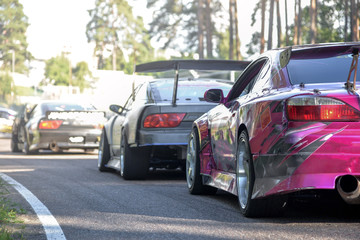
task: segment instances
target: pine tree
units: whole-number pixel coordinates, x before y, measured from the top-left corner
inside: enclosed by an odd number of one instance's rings
[[[90,22],[87,25],[86,35],[87,35],[88,42],[95,42],[94,54],[98,57],[98,69],[125,70],[121,67],[125,67],[126,72],[129,72],[128,64],[132,66],[136,61],[139,49],[143,49],[138,45],[140,44],[146,47],[149,54],[153,53],[153,50],[150,44],[149,38],[143,24],[142,18],[134,18],[131,7],[126,0],[96,0],[94,9],[89,10],[89,14],[91,18]],[[111,58],[105,58],[107,52],[111,52]],[[130,59],[134,61],[130,64]],[[147,60],[145,57],[143,61]]]
[[[24,13],[22,4],[20,4],[18,0],[1,0],[0,3],[0,62],[2,62],[2,65],[0,65],[0,70],[10,71],[14,70],[16,72],[25,73],[29,70],[25,65],[25,61],[33,59],[31,53],[27,51],[28,44],[25,35],[27,28],[29,25],[27,16]]]

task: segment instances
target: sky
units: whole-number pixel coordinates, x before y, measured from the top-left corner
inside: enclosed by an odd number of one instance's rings
[[[60,55],[62,51],[71,52],[71,58],[76,62],[84,61],[92,58],[92,49],[91,44],[88,43],[85,33],[86,29],[86,25],[90,20],[87,10],[94,8],[94,1],[88,0],[20,0],[24,8],[24,12],[28,17],[30,25],[27,30],[27,40],[29,44],[28,50],[32,53],[35,58],[40,59],[48,59]]]
[[[85,33],[86,29],[86,25],[90,20],[87,10],[94,8],[95,0],[19,0],[23,6],[25,15],[27,15],[30,25],[27,31],[27,40],[29,44],[28,50],[32,53],[35,58],[40,59],[48,59],[60,55],[62,51],[71,52],[70,58],[73,64],[82,61],[90,62],[92,58],[93,50],[92,44],[88,43]],[[260,30],[251,27],[251,17],[256,1],[242,0],[238,0],[239,31],[242,53],[244,56],[246,44],[250,41],[252,32]],[[134,14],[139,13],[152,13],[146,10],[146,0],[131,0],[130,2],[134,3]],[[151,16],[144,15],[144,19],[151,19]]]

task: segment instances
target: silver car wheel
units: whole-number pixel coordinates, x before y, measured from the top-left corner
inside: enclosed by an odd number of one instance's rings
[[[186,176],[188,187],[190,188],[194,185],[195,177],[195,173],[196,155],[196,151],[195,140],[193,134],[191,134],[187,150],[186,167]]]
[[[103,157],[104,141],[103,137],[102,135],[100,142],[100,144],[98,152],[98,167],[102,166],[101,165],[101,162]]]
[[[250,166],[249,168],[250,155],[249,150],[245,141],[247,141],[245,139],[241,138],[239,140],[237,155],[237,170],[236,174],[237,182],[237,192],[240,205],[243,209],[247,207],[250,188]]]
[[[124,139],[124,136],[122,136],[120,147],[120,175],[123,176],[124,174],[124,161],[125,155],[124,157],[125,151]]]

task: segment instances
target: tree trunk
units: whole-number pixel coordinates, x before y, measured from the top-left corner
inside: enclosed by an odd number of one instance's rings
[[[112,45],[113,47],[112,52],[113,50],[112,55],[112,68],[114,72],[116,69],[116,51],[117,43],[116,45],[117,41],[116,36],[117,35],[112,36]],[[115,8],[116,10],[116,6],[114,5],[115,6],[110,6],[112,7],[111,14],[113,18],[113,20],[111,24],[112,25],[112,29],[116,29],[115,26],[116,19],[116,15],[114,11]]]
[[[134,70],[135,72],[135,67],[137,63],[137,54],[136,56],[137,52],[137,49],[135,45],[134,44],[133,55],[133,60],[134,58],[133,62]]]
[[[285,0],[285,26],[286,24],[285,30],[286,46],[289,46],[289,42],[288,27],[289,29],[288,24],[288,15],[287,13],[288,9],[287,4],[287,0]]]
[[[298,40],[297,41],[299,45],[302,43],[301,40],[301,27],[302,13],[301,4],[301,0],[298,0],[298,19],[297,26],[298,24],[297,31],[298,31],[297,36]]]
[[[264,39],[265,31],[265,14],[266,4],[266,0],[262,0],[261,5],[261,34],[260,49],[260,53],[263,53],[265,49],[265,37]]]
[[[112,60],[112,70],[115,71],[116,71],[116,45],[114,41],[113,45]]]
[[[355,29],[356,27],[356,23],[355,25],[356,17],[355,4],[355,0],[350,0],[350,17],[351,33],[351,41],[355,41],[356,37],[356,33],[355,35],[356,29]]]
[[[198,0],[197,19],[198,17],[198,50],[199,58],[202,59],[204,58],[204,41],[203,24],[203,0]]]
[[[211,0],[206,0],[206,40],[207,58],[211,58],[213,57],[212,52],[213,47],[212,44],[212,35],[213,31],[212,30],[211,13],[211,7],[210,9]]]
[[[239,37],[238,16],[237,6],[237,2],[238,1],[234,0],[234,8],[235,24],[236,46],[236,58],[237,60],[241,60],[242,58],[240,50],[240,41]]]
[[[272,49],[272,41],[273,25],[273,21],[274,5],[274,0],[270,0],[270,9],[269,20],[268,37],[268,44],[267,48],[268,50]]]
[[[98,57],[98,69],[104,69],[104,52],[105,46],[104,42],[102,43],[101,44],[100,49],[101,49],[97,55]]]
[[[277,17],[277,34],[278,42],[277,47],[280,48],[282,44],[282,40],[281,25],[281,20],[280,7],[279,0],[276,0]]]
[[[298,26],[298,12],[297,10],[298,0],[295,0],[294,9],[294,15],[295,13],[294,20],[294,32],[293,43],[294,45],[298,45],[299,44],[298,41],[298,28],[297,30]]]
[[[356,0],[351,0],[351,36],[352,36],[351,40],[354,41],[359,41],[359,24],[358,13],[359,11],[358,6],[359,8],[358,1]]]
[[[317,0],[311,0],[310,3],[310,38],[310,43],[313,44],[316,42],[317,28]]]
[[[345,20],[344,27],[344,40],[345,42],[348,41],[348,25],[349,15],[349,11],[348,0],[344,0],[345,4],[344,9],[345,7],[344,12],[345,17],[344,15]]]
[[[233,16],[233,0],[229,0],[229,16],[230,20],[229,29],[229,58],[230,60],[234,59],[234,51],[233,34],[234,36],[233,29],[234,28],[233,25],[234,21]]]
[[[357,0],[356,5],[356,17],[355,15],[356,21],[356,40],[354,41],[359,41],[359,11],[360,5],[359,0]]]

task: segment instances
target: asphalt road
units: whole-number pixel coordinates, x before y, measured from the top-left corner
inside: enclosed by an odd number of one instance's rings
[[[66,239],[162,239],[293,239],[360,239],[360,212],[351,214],[343,212],[341,206],[330,204],[301,204],[291,206],[282,217],[272,218],[250,219],[242,217],[238,209],[237,198],[224,192],[220,192],[214,196],[194,196],[189,194],[186,185],[184,172],[164,171],[152,172],[146,181],[124,181],[117,172],[101,173],[97,170],[97,153],[85,154],[81,152],[66,152],[62,154],[45,153],[29,156],[11,153],[9,139],[0,139],[0,171],[6,174],[20,183],[33,193],[50,211],[56,219],[64,232]],[[25,217],[25,231],[24,238],[29,239],[46,239],[40,222],[25,200],[13,190],[12,197],[28,211]]]

